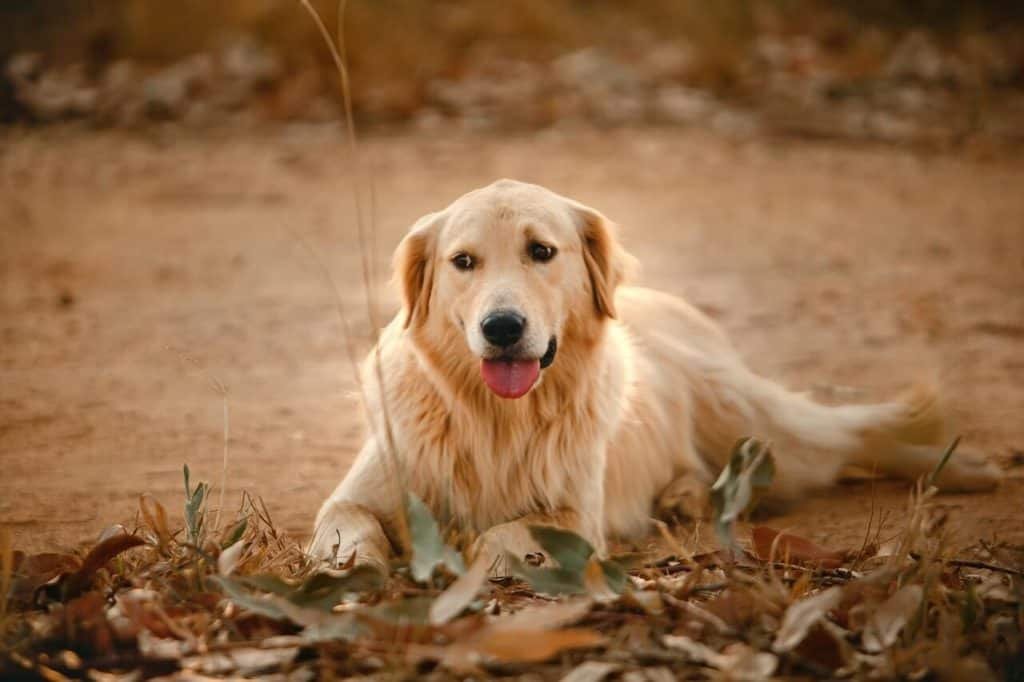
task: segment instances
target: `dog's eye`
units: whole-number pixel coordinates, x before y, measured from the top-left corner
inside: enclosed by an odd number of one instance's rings
[[[473,269],[475,265],[475,260],[469,254],[463,253],[458,253],[450,260],[456,268],[461,271],[468,271]]]
[[[548,262],[554,257],[557,251],[554,247],[536,242],[530,244],[529,249],[530,257],[537,262]]]

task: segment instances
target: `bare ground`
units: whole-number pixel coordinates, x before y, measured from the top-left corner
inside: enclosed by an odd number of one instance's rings
[[[151,492],[171,509],[181,509],[183,462],[201,479],[220,481],[224,423],[221,399],[210,377],[229,387],[230,449],[226,500],[233,506],[244,488],[265,498],[280,527],[305,536],[318,505],[343,474],[362,438],[358,400],[334,293],[306,243],[335,277],[360,355],[368,336],[347,155],[333,127],[281,127],[258,132],[196,135],[171,132],[103,134],[56,128],[2,133],[0,152],[0,523],[14,528],[16,547],[30,551],[71,546],[119,520],[130,525],[140,493]],[[765,139],[736,141],[692,131],[541,133],[522,137],[419,136],[369,139],[365,147],[376,181],[378,277],[402,231],[418,216],[500,175],[535,181],[595,205],[622,224],[625,242],[644,264],[641,282],[690,298],[724,324],[753,366],[789,385],[856,400],[885,395],[924,375],[939,373],[966,447],[990,453],[1007,471],[1007,481],[996,494],[943,497],[964,546],[989,537],[1024,543],[1024,388],[1024,159]],[[857,482],[821,493],[770,522],[833,546],[859,544],[873,509],[898,526],[908,486]],[[396,309],[392,294],[381,293],[386,315]]]

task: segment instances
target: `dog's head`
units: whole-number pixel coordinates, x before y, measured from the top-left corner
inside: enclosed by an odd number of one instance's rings
[[[440,351],[461,356],[479,366],[480,379],[497,395],[506,399],[524,397],[538,382],[543,371],[557,361],[559,346],[599,332],[603,322],[616,316],[614,293],[632,260],[617,243],[613,225],[595,210],[538,186],[510,180],[502,180],[465,195],[442,211],[425,216],[416,223],[397,249],[395,269],[404,300],[405,324],[419,344],[452,337],[453,332],[465,340]]]

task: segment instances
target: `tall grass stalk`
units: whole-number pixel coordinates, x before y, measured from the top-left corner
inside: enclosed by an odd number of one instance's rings
[[[371,211],[375,204],[375,192],[372,174],[365,168],[355,128],[349,72],[344,55],[344,24],[346,0],[338,0],[337,44],[332,38],[320,15],[309,0],[298,0],[314,22],[321,37],[328,48],[340,79],[347,147],[352,161],[352,189],[356,212],[357,230],[361,261],[361,270],[366,306],[366,312],[370,328],[370,342],[374,345],[373,358],[374,376],[380,396],[380,408],[385,433],[383,444],[374,419],[369,420],[377,443],[382,444],[387,464],[392,470],[391,480],[396,488],[394,517],[397,521],[402,548],[410,547],[408,527],[404,504],[405,476],[399,464],[389,412],[378,345],[380,324],[373,288],[374,274],[372,263],[375,249],[374,218],[372,212],[367,219],[361,188],[360,179],[365,177],[369,188]],[[358,382],[364,405],[367,404],[366,389],[362,384],[358,366],[350,352],[350,362]],[[345,316],[338,289],[330,278],[338,303],[339,315]],[[347,322],[342,325],[347,329]]]

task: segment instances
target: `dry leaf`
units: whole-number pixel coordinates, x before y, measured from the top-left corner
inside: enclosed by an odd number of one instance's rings
[[[144,520],[149,528],[153,531],[156,536],[161,547],[165,546],[171,540],[171,535],[167,521],[167,516],[164,507],[154,498],[150,494],[146,493],[139,497],[139,508]]]
[[[667,647],[683,652],[689,660],[697,663],[715,666],[713,662],[717,660],[719,655],[716,651],[707,646],[684,635],[666,635],[661,639]]]
[[[780,653],[791,651],[805,638],[810,628],[822,620],[828,612],[838,606],[842,597],[842,590],[838,587],[832,587],[813,596],[791,604],[784,615],[782,623],[777,633],[772,647],[775,652]]]
[[[778,665],[778,658],[772,653],[758,651],[740,641],[726,647],[723,653],[719,655],[716,667],[728,674],[730,680],[754,681],[771,679]]]
[[[117,535],[108,538],[99,543],[87,554],[78,570],[68,576],[63,585],[63,594],[65,599],[79,595],[91,584],[96,572],[105,566],[110,560],[129,549],[145,544],[143,539],[134,535]]]
[[[839,568],[845,561],[846,553],[828,550],[804,538],[786,533],[764,526],[754,527],[751,534],[754,551],[758,558],[764,561],[787,561],[791,563],[819,566],[823,568]]]
[[[621,664],[599,661],[587,661],[578,666],[567,674],[561,678],[561,682],[602,682],[607,676],[621,668]]]
[[[590,611],[593,605],[592,601],[588,599],[576,599],[537,606],[526,607],[509,616],[501,618],[494,623],[493,627],[501,629],[514,630],[534,629],[551,630],[570,625],[578,621]]]
[[[743,643],[735,643],[729,646],[721,653],[688,637],[680,635],[665,635],[662,642],[669,647],[683,652],[693,662],[713,667],[728,674],[728,680],[760,680],[769,679],[779,664],[777,657],[770,653],[758,651]]]
[[[454,672],[474,671],[479,664],[489,662],[534,662],[545,661],[565,650],[598,646],[604,643],[604,637],[596,631],[581,628],[559,629],[577,621],[589,612],[593,602],[587,598],[542,606],[528,607],[510,616],[499,619],[449,646],[442,657],[442,664]]]
[[[870,613],[862,637],[863,648],[870,653],[876,653],[893,645],[903,628],[920,606],[923,595],[923,588],[918,584],[910,584],[900,589],[881,605]]]
[[[487,578],[489,570],[489,566],[487,560],[478,560],[471,566],[469,570],[453,582],[431,605],[429,615],[430,624],[437,626],[445,624],[464,610],[472,601],[476,597]]]
[[[231,673],[244,677],[250,677],[269,670],[276,670],[293,662],[299,652],[299,647],[265,649],[253,647],[248,647],[219,652],[214,652],[201,655],[185,657],[181,662],[182,669],[189,671],[198,671],[207,675],[225,675]]]
[[[217,559],[218,573],[224,576],[230,575],[234,572],[245,549],[246,545],[245,540],[239,540],[222,551]]]
[[[605,638],[599,633],[590,629],[574,628],[553,631],[545,630],[515,630],[500,628],[490,628],[483,631],[472,643],[473,648],[488,659],[498,662],[538,662],[545,661],[566,650],[582,648],[592,648],[604,644]]]
[[[603,568],[600,561],[592,557],[587,563],[583,573],[583,580],[584,586],[588,594],[598,603],[611,603],[617,600],[619,596],[609,585]]]

